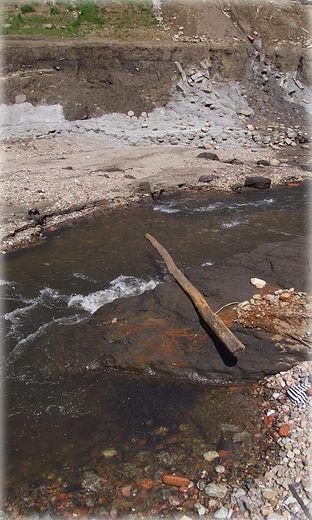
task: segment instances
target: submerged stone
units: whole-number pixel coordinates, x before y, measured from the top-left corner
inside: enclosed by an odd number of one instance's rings
[[[218,485],[214,483],[209,483],[205,488],[204,492],[205,492],[206,495],[217,498],[224,498],[226,495],[228,491],[228,489],[227,487],[222,485]]]

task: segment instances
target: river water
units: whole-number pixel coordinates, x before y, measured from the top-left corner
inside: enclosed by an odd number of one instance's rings
[[[262,243],[289,240],[307,232],[310,199],[304,186],[297,188],[277,188],[264,193],[183,195],[179,199],[162,201],[115,211],[56,233],[38,246],[3,257],[2,305],[1,320],[3,343],[3,366],[2,391],[6,418],[4,422],[5,442],[4,467],[7,503],[22,502],[18,507],[29,514],[44,506],[25,496],[49,481],[65,487],[81,484],[83,471],[90,470],[105,474],[110,484],[110,493],[101,502],[103,508],[108,507],[116,489],[116,479],[135,479],[148,475],[154,477],[165,468],[174,468],[181,459],[186,469],[189,464],[187,458],[197,445],[204,449],[215,449],[226,431],[254,428],[250,387],[242,385],[234,390],[164,380],[154,377],[121,374],[111,370],[104,373],[89,372],[75,377],[55,376],[50,373],[49,362],[54,356],[47,338],[59,324],[74,324],[88,317],[99,307],[118,297],[128,297],[150,289],[170,279],[162,261],[156,261],[151,246],[144,236],[148,232],[167,248],[180,268],[210,264],[228,256],[253,249]],[[109,457],[103,454],[108,449],[115,453]]]

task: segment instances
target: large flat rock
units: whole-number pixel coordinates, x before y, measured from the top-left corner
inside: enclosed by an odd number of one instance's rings
[[[57,328],[50,342],[53,349],[53,367],[55,371],[75,374],[92,369],[106,370],[113,369],[147,372],[201,381],[221,382],[220,383],[260,379],[265,375],[285,370],[306,359],[309,354],[309,347],[290,338],[269,334],[257,328],[245,328],[236,323],[231,323],[231,329],[245,346],[245,352],[237,359],[232,356],[202,321],[189,298],[176,282],[162,284],[139,296],[117,300],[100,308],[91,318],[77,325]],[[190,280],[204,295],[215,312],[222,306],[230,302],[239,302],[250,298],[257,291],[250,281],[254,277],[263,278],[271,289],[295,287],[296,291],[309,291],[309,240],[303,236],[291,241],[262,245],[249,253],[239,254],[211,266],[188,269],[185,273]]]

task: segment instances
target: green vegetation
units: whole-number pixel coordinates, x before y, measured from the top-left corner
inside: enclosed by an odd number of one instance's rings
[[[25,4],[21,6],[21,10],[23,14],[30,13],[36,12],[35,11],[35,7],[33,5],[29,4]]]
[[[119,37],[142,28],[151,28],[158,25],[153,9],[152,0],[76,0],[61,0],[40,2],[33,0],[26,4],[13,4],[8,0],[8,3],[1,3],[0,16],[1,21],[0,34],[9,35],[75,37],[82,37],[95,31],[98,37]]]
[[[55,15],[60,14],[60,10],[55,6],[54,6],[50,8],[50,14]]]
[[[90,26],[94,25],[103,26],[104,20],[100,15],[100,10],[99,6],[95,1],[91,0],[86,0],[76,4],[76,9],[78,13],[78,19],[72,24],[75,29],[79,28],[85,24]]]

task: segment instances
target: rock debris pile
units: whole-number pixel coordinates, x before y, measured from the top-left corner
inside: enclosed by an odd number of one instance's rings
[[[286,335],[295,338],[305,345],[312,346],[310,340],[309,323],[311,319],[312,304],[312,300],[311,296],[304,292],[297,292],[292,288],[288,290],[281,289],[270,291],[263,289],[262,292],[255,293],[252,298],[241,303],[237,306],[236,311],[237,316],[236,321],[242,324],[246,327],[259,328],[270,333]]]
[[[82,134],[104,141],[105,146],[123,147],[128,146],[175,145],[196,147],[205,149],[223,147],[249,147],[257,145],[277,147],[294,146],[308,142],[311,136],[298,124],[290,128],[279,121],[264,125],[254,126],[247,121],[254,113],[247,103],[247,90],[239,82],[227,82],[210,78],[208,60],[204,60],[196,67],[184,70],[177,61],[176,65],[180,78],[173,88],[171,101],[163,108],[157,107],[150,113],[143,112],[137,117],[131,109],[127,114],[112,113],[97,118],[69,122],[65,119],[61,105],[33,107],[30,103],[17,101],[15,105],[5,107],[4,121],[0,137],[2,139],[30,138],[58,134],[65,137],[71,134]],[[289,98],[287,102],[309,103],[310,95],[309,90],[292,77],[280,79],[282,74],[271,74],[268,67],[262,71],[262,78],[274,77],[283,82],[283,87]],[[295,89],[297,97],[289,96],[287,89],[290,82],[293,86],[291,94]],[[305,90],[307,99],[301,99]]]

